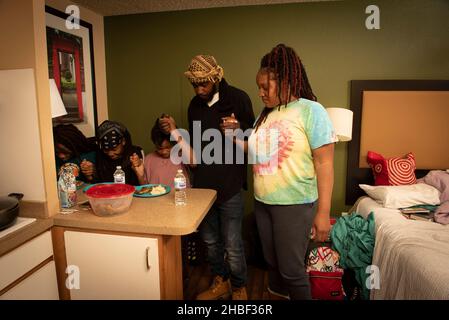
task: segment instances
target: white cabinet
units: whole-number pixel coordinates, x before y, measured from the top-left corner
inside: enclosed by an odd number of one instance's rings
[[[55,262],[52,260],[23,280],[0,297],[3,300],[59,300],[57,281],[56,280]]]
[[[42,234],[18,247],[0,258],[0,292],[4,292],[0,295],[0,299],[59,299],[57,281],[54,262],[52,259],[53,255],[52,240],[50,231],[47,231]]]
[[[71,287],[70,294],[71,299],[160,299],[161,295],[160,284],[158,247],[158,238],[153,238],[117,235],[72,231],[65,231],[64,236],[67,264],[69,272],[68,281]]]

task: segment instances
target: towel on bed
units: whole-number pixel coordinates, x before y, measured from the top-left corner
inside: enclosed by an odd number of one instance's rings
[[[375,226],[374,217],[371,212],[366,219],[357,214],[353,214],[339,218],[331,231],[331,239],[333,248],[340,254],[340,266],[346,269],[353,269],[356,275],[356,279],[362,289],[362,295],[364,299],[369,299],[369,290],[366,285],[366,280],[369,275],[366,271],[367,266],[371,264],[375,241]]]

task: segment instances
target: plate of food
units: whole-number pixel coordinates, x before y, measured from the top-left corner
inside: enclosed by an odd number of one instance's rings
[[[171,187],[167,185],[163,184],[148,184],[144,185],[136,186],[135,189],[134,196],[137,197],[142,197],[144,198],[161,196],[166,194],[170,192],[171,191]]]

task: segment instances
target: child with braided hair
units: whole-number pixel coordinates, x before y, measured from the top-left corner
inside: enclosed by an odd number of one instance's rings
[[[334,144],[337,140],[330,120],[324,107],[317,102],[301,60],[292,48],[279,44],[262,58],[256,81],[259,88],[259,95],[265,107],[256,121],[248,142],[238,139],[233,140],[257,160],[253,166],[255,202],[255,216],[264,254],[269,270],[269,292],[275,295],[292,299],[311,299],[309,280],[305,267],[305,260],[308,243],[310,238],[320,241],[326,241],[330,228],[330,208],[333,183],[333,166]],[[273,135],[277,138],[273,144]]]

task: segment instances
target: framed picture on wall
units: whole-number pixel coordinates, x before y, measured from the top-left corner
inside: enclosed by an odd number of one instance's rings
[[[53,119],[53,124],[64,123],[73,123],[87,137],[92,137],[96,135],[97,121],[97,112],[94,67],[93,38],[92,25],[80,19],[78,28],[69,29],[66,25],[66,20],[69,15],[46,5],[45,9],[46,15],[47,57],[49,69],[49,77],[54,79],[59,92],[67,112],[67,115]]]

